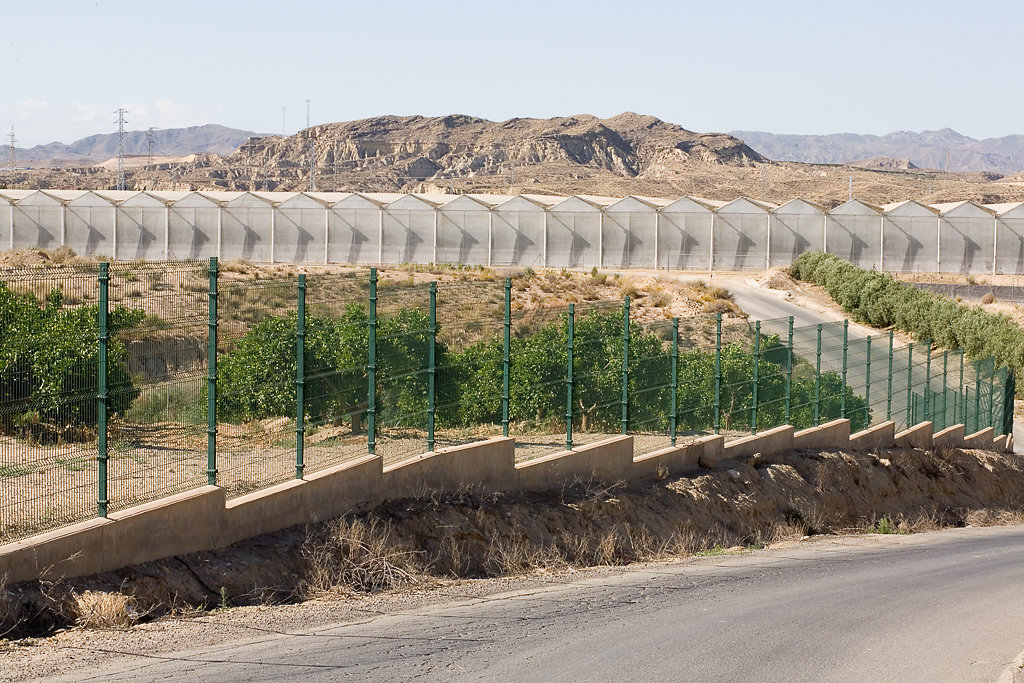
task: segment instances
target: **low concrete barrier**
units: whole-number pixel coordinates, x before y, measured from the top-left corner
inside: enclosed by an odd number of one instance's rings
[[[510,438],[499,437],[483,441],[418,455],[386,467],[383,473],[386,483],[384,495],[386,499],[395,499],[426,496],[431,492],[451,493],[467,486],[479,487],[487,491],[508,490],[511,485],[510,476],[515,470],[515,458],[514,441]]]
[[[513,439],[497,438],[413,457],[383,469],[380,456],[369,455],[228,501],[220,487],[206,486],[111,514],[108,518],[90,520],[0,547],[0,574],[11,584],[35,579],[82,576],[175,555],[219,548],[256,535],[370,509],[384,501],[425,495],[436,491],[453,493],[468,485],[490,491],[552,491],[579,481],[619,482],[656,476],[660,470],[676,475],[759,453],[767,455],[798,448],[867,448],[894,445],[929,449],[935,442],[974,448],[1012,448],[1012,437],[995,439],[991,427],[965,437],[960,424],[933,435],[930,421],[896,434],[891,421],[850,436],[848,420],[837,420],[795,433],[792,426],[783,426],[726,443],[721,435],[708,435],[682,445],[633,458],[633,437],[624,435],[515,465]]]
[[[914,448],[925,450],[931,449],[933,445],[933,422],[926,421],[900,432],[895,435],[894,443],[895,447]]]
[[[849,447],[850,433],[850,419],[836,419],[818,426],[796,432],[793,437],[793,446],[797,449],[824,448],[840,449]]]
[[[518,474],[518,486],[520,491],[537,491],[554,490],[576,482],[599,481],[611,483],[631,480],[633,473],[633,438],[629,436],[619,436],[602,441],[517,464],[514,469]]]
[[[932,442],[933,446],[946,446],[958,448],[963,446],[965,433],[965,426],[962,424],[957,424],[934,433],[932,437]]]
[[[853,450],[869,450],[877,448],[884,448],[893,447],[895,440],[895,421],[887,421],[875,426],[850,435],[849,440],[849,448]]]
[[[969,435],[964,438],[964,448],[990,450],[994,447],[994,430],[989,427]]]

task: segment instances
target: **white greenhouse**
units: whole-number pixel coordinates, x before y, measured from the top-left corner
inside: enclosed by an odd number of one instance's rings
[[[947,204],[934,204],[933,208],[938,209],[940,218],[938,272],[948,272],[968,273],[994,269],[996,219],[994,210],[969,201]]]
[[[566,198],[541,195],[518,195],[494,207],[492,221],[492,248],[491,259],[492,265],[511,266],[517,265],[534,267],[546,265],[547,229],[547,209]]]
[[[276,258],[273,250],[275,213],[273,200],[256,193],[243,193],[223,204],[221,224],[221,258],[228,260],[243,260],[257,262],[271,262]]]
[[[151,193],[169,203],[167,257],[172,260],[205,258],[219,255],[221,210],[220,203],[210,193],[198,192],[165,192]]]
[[[936,271],[938,267],[939,210],[912,200],[883,205],[885,219],[883,227],[882,246],[882,269],[905,272]]]
[[[402,197],[398,194],[377,194],[353,193],[344,195],[332,204],[329,213],[329,228],[328,257],[329,261],[364,265],[381,263],[381,237],[383,226],[383,206]]]
[[[860,268],[873,269],[881,269],[881,239],[884,217],[882,207],[856,199],[852,199],[829,211],[826,220],[824,251],[849,261]]]
[[[776,206],[744,197],[741,197],[726,204],[717,210],[713,231],[713,265],[715,269],[732,270],[764,269],[768,261],[768,237],[770,212]]]
[[[116,218],[116,202],[95,192],[80,192],[77,197],[71,198],[65,202],[64,244],[78,254],[99,255],[111,256],[114,250],[113,237]]]
[[[822,250],[824,246],[826,212],[822,206],[801,198],[797,198],[783,204],[771,212],[768,266],[787,266],[802,253],[811,250]]]
[[[17,200],[13,206],[13,216],[11,222],[12,236],[10,241],[13,249],[39,248],[44,249],[52,249],[60,246],[60,237],[63,218],[63,201],[45,191],[38,190],[30,192]]]
[[[659,229],[659,210],[672,202],[668,200],[634,196],[629,196],[612,204],[605,209],[604,232],[602,243],[603,251],[603,262],[606,267],[633,268],[654,268],[658,267]]]
[[[392,264],[437,262],[436,237],[438,226],[438,208],[443,204],[454,199],[454,195],[407,194],[386,205],[383,210],[381,262]]]
[[[583,195],[577,195],[566,199],[552,206],[549,211],[547,238],[547,265],[555,267],[585,268],[602,267],[602,244],[604,217],[604,209],[617,201],[612,198]]]
[[[724,202],[691,197],[683,197],[666,205],[660,212],[659,259],[659,267],[667,269],[695,269],[702,270],[711,269],[714,210],[724,206]]]
[[[437,228],[436,263],[491,265],[493,245],[493,207],[510,200],[511,196],[493,195],[476,195],[468,194],[459,196],[439,207]]]
[[[996,252],[995,265],[997,273],[1024,274],[1024,202],[1007,203],[986,205],[996,213]]]

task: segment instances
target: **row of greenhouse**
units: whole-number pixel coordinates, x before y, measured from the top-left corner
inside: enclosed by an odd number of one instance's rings
[[[928,205],[911,200],[880,207],[854,198],[832,210],[800,198],[778,205],[743,197],[727,202],[688,197],[673,200],[635,196],[620,198],[589,196],[279,192],[0,190],[0,246],[12,249],[69,247],[79,254],[123,260],[173,260],[212,257],[253,262],[381,264],[436,263],[500,266],[754,270],[787,265],[804,250],[832,252],[862,267],[893,271],[985,273],[1024,273],[1024,203],[986,205],[973,202]]]

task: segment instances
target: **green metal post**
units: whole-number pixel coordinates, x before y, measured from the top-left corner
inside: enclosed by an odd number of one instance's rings
[[[218,257],[211,257],[209,263],[209,290],[208,357],[208,372],[207,387],[208,391],[207,414],[207,476],[209,485],[215,485],[217,473],[216,457],[217,417],[216,411],[217,397],[217,343],[218,321],[217,303],[218,299]]]
[[[437,327],[436,314],[437,292],[437,281],[431,281],[429,289],[429,328],[428,351],[428,371],[427,375],[428,383],[427,440],[427,452],[433,452],[435,445],[436,386],[436,347]]]
[[[575,305],[570,302],[567,320],[567,365],[566,432],[566,444],[567,450],[572,450],[572,428],[573,406],[573,374],[574,352],[574,327]]]
[[[820,389],[821,367],[822,343],[822,323],[817,324],[816,364],[815,389],[814,422],[815,426],[820,425]]]
[[[842,360],[842,382],[840,398],[840,417],[845,419],[847,417],[846,408],[846,392],[848,372],[848,320],[843,320],[843,337]]]
[[[721,420],[721,394],[722,372],[721,362],[722,348],[722,317],[720,312],[716,316],[716,340],[715,363],[715,378],[714,407],[715,411],[714,428],[716,434],[720,432]]]
[[[677,436],[678,387],[678,367],[679,353],[678,348],[679,320],[677,316],[673,320],[673,325],[672,342],[673,348],[671,360],[671,391],[670,414],[670,442],[672,446],[676,446]]]
[[[752,392],[751,409],[751,433],[756,435],[757,421],[759,367],[760,345],[761,336],[760,329],[760,320],[755,321],[755,338],[753,360],[753,364],[752,383],[751,388]]]
[[[912,357],[914,344],[909,342],[908,347],[907,393],[906,400],[906,422],[905,427],[908,428],[912,426],[913,415],[912,412],[912,376],[913,364]]]
[[[296,479],[302,479],[304,472],[304,414],[305,410],[304,393],[305,376],[304,359],[306,328],[305,299],[306,291],[306,274],[298,274],[297,324],[296,345],[296,439]]]
[[[995,397],[997,373],[993,358],[992,370],[989,376],[990,383],[989,394],[989,405],[987,413],[988,417],[988,425],[995,429],[996,425],[995,420]]]
[[[510,355],[511,333],[511,278],[505,279],[504,319],[503,362],[502,414],[502,428],[504,438],[509,436],[510,381]]]
[[[891,330],[889,333],[888,356],[887,402],[886,419],[888,421],[892,419],[893,387],[894,341],[894,334]]]
[[[106,518],[108,507],[108,443],[107,415],[108,405],[108,374],[107,370],[109,335],[108,321],[109,301],[109,264],[105,262],[100,264],[99,277],[98,342],[97,375],[98,386],[97,395],[97,418],[98,440],[97,462],[98,470],[98,516]]]
[[[926,364],[926,384],[924,394],[924,414],[925,420],[934,422],[933,417],[933,402],[931,397],[930,382],[931,380],[930,375],[932,356],[932,340],[926,340],[927,345]]]
[[[374,455],[376,442],[376,343],[377,321],[377,268],[371,268],[370,275],[368,335],[368,402],[367,407],[368,453]]]
[[[947,417],[948,403],[947,405],[948,383],[948,350],[944,350],[943,355],[942,388],[942,402],[941,425],[940,429],[944,429],[948,426]]]
[[[794,359],[794,317],[790,316],[788,322],[788,346],[787,367],[785,379],[785,400],[784,407],[785,411],[784,424],[791,424],[791,394]]]
[[[975,371],[976,375],[975,380],[975,403],[974,426],[972,433],[980,430],[981,420],[980,422],[981,406],[981,385],[982,381],[981,376],[981,360],[975,362]]]
[[[958,352],[960,357],[959,360],[959,379],[958,390],[954,395],[954,424],[962,423],[966,426],[966,409],[964,393],[964,377],[965,373],[964,368],[964,352],[961,348]]]
[[[630,328],[630,297],[625,295],[623,307],[623,344],[622,367],[622,392],[620,404],[621,406],[621,432],[624,436],[628,431],[628,395]]]
[[[865,420],[864,427],[870,426],[870,405],[871,383],[871,359],[872,339],[870,335],[866,337],[866,359],[865,400]]]

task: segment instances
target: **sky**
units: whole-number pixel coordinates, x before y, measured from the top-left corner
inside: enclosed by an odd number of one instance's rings
[[[975,139],[1024,133],[1019,37],[1024,24],[1024,3],[1014,1],[816,0],[657,2],[648,0],[404,2],[178,0],[171,2],[92,0],[0,0],[0,145],[14,125],[18,148],[116,131],[116,108],[125,108],[128,131],[215,123],[261,133],[293,133],[306,126],[307,98],[312,125],[387,114],[428,116],[461,113],[494,120],[588,114],[604,117],[627,111],[649,114],[701,133],[746,130],[804,134],[847,132],[867,134],[952,128]]]

